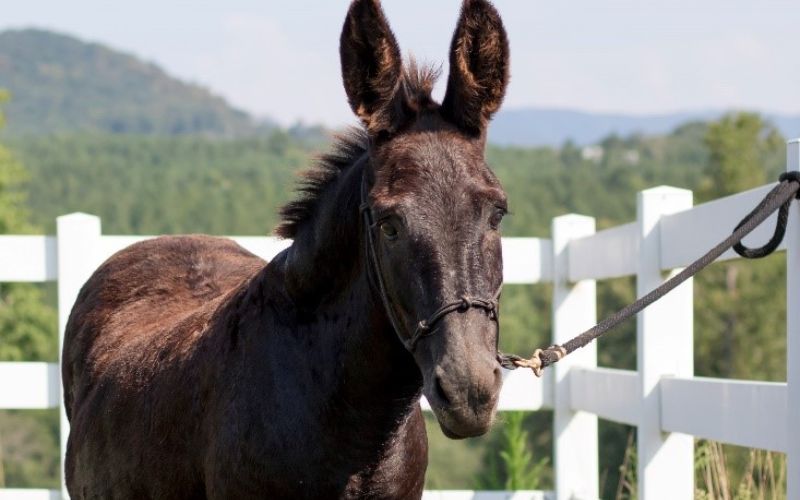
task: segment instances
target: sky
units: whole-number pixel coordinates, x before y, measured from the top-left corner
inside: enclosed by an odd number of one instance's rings
[[[800,56],[797,33],[800,26],[800,1],[794,0],[549,0],[494,0],[508,30],[512,57],[512,77],[505,103],[507,108],[539,107],[640,114],[717,109],[746,109],[787,114],[800,112]],[[203,85],[243,110],[287,124],[299,121],[337,126],[354,122],[341,85],[337,41],[349,0],[38,0],[3,2],[0,29],[30,27],[48,28],[112,46],[159,65],[181,79]],[[383,5],[404,54],[412,53],[420,60],[444,64],[460,5],[459,0],[383,0]],[[442,97],[444,76],[435,94]]]

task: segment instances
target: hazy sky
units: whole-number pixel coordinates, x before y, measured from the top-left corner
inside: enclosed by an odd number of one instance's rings
[[[511,39],[512,79],[505,107],[541,106],[596,111],[646,113],[734,107],[789,113],[800,113],[800,1],[682,0],[569,1],[495,0]],[[353,121],[341,87],[338,60],[338,35],[349,0],[36,0],[4,1],[0,28],[35,26],[49,28],[108,44],[157,63],[173,74],[208,87],[243,109],[288,123],[299,119],[336,125]],[[432,62],[446,62],[449,42],[461,2],[454,0],[384,0],[384,7],[404,52]]]

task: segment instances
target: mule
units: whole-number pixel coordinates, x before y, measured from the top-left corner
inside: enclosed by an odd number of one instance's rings
[[[62,364],[66,411],[71,423],[66,460],[66,484],[74,499],[420,498],[427,464],[427,438],[419,400],[425,394],[445,435],[458,439],[484,434],[494,420],[502,372],[497,357],[497,302],[502,281],[500,222],[507,209],[506,193],[484,160],[487,124],[502,102],[508,78],[509,52],[506,34],[496,9],[486,0],[464,0],[452,43],[447,91],[440,105],[430,96],[437,72],[410,64],[404,68],[401,53],[378,0],[354,0],[348,10],[340,41],[342,75],[349,104],[364,126],[343,136],[306,176],[299,198],[284,207],[277,234],[294,242],[268,264],[227,239],[200,236],[161,237],[132,245],[103,262],[80,291],[66,329]]]

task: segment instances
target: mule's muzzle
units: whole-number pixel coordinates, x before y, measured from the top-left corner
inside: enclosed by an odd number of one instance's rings
[[[435,367],[425,381],[423,390],[435,414],[443,432],[448,438],[461,439],[485,434],[493,423],[502,382],[501,366],[487,354],[483,359],[473,360],[473,364],[456,366],[451,363],[444,362]]]

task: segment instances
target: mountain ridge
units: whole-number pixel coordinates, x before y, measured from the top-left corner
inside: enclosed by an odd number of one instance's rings
[[[636,134],[647,135],[660,135],[668,133],[687,123],[694,122],[705,122],[717,119],[732,110],[715,110],[685,111],[644,115],[624,113],[596,113],[560,108],[539,108],[531,107],[505,109],[498,113],[492,123],[489,134],[489,141],[495,144],[510,146],[559,146],[568,140],[579,145],[596,144],[610,135],[627,136]],[[764,113],[755,110],[761,114],[788,138],[800,137],[800,115]]]
[[[174,78],[157,65],[99,43],[87,42],[74,36],[36,28],[0,31],[0,86],[11,93],[12,99],[5,107],[10,133],[14,135],[37,135],[62,132],[97,132],[169,135],[197,134],[218,137],[246,136],[258,133],[260,126],[248,113],[234,108],[204,87]]]
[[[218,138],[239,138],[259,135],[276,127],[275,122],[258,120],[246,111],[236,108],[204,86],[177,79],[159,66],[127,52],[98,43],[46,29],[28,28],[0,31],[0,87],[10,91],[13,99],[3,107],[9,124],[3,134],[13,136],[77,133],[97,133],[155,135],[197,135]],[[595,113],[562,108],[520,107],[503,109],[496,116],[489,131],[489,141],[497,145],[527,147],[547,146],[558,147],[568,141],[580,146],[594,144],[613,134],[621,136],[665,134],[688,122],[714,120],[726,112],[721,110],[707,110],[641,115],[622,113]],[[800,137],[800,115],[763,113],[787,137]],[[324,137],[320,127],[298,125],[289,129],[292,135]]]

